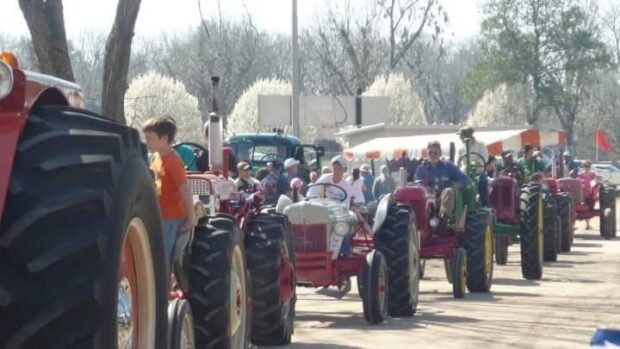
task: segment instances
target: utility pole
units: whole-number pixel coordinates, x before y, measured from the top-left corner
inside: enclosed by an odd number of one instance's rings
[[[292,93],[291,106],[292,118],[291,120],[294,137],[300,137],[299,103],[300,85],[299,53],[298,34],[297,0],[292,0]]]

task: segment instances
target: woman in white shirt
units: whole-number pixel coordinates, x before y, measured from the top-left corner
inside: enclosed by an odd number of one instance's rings
[[[346,181],[350,183],[351,190],[351,194],[353,197],[353,201],[355,206],[364,206],[365,202],[365,199],[363,194],[364,190],[364,179],[360,177],[360,172],[359,168],[355,168],[352,172],[352,176],[348,177]]]

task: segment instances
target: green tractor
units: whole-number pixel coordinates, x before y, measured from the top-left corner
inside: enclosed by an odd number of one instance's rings
[[[320,171],[321,165],[320,161],[324,154],[324,148],[320,146],[302,144],[302,142],[296,137],[284,134],[281,130],[276,130],[272,133],[254,133],[234,134],[226,140],[225,146],[231,147],[238,161],[247,161],[251,166],[253,175],[258,169],[266,167],[268,162],[277,160],[282,164],[286,158],[293,158],[300,162],[299,176],[305,181],[309,182],[309,175],[310,167]]]

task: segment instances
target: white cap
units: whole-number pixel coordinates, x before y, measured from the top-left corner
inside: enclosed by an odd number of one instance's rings
[[[300,162],[299,161],[294,159],[295,158],[287,158],[284,163],[284,168],[287,169],[291,168],[292,167],[300,164]]]
[[[347,167],[347,163],[346,159],[342,156],[341,155],[337,155],[331,159],[331,164],[338,163],[343,167],[345,168]]]

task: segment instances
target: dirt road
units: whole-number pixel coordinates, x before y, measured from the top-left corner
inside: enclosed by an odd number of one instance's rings
[[[321,293],[312,289],[298,288],[299,296],[296,329],[291,348],[305,349],[408,348],[586,348],[597,324],[620,324],[620,240],[604,241],[596,231],[585,231],[579,222],[573,251],[560,256],[558,262],[545,264],[544,277],[542,281],[526,281],[521,276],[518,245],[511,245],[508,265],[500,267],[496,265],[492,292],[488,294],[467,294],[464,300],[453,300],[450,284],[446,281],[442,261],[427,262],[426,276],[421,283],[421,295],[417,314],[412,319],[390,319],[382,325],[368,326],[363,317],[361,301],[354,285],[353,291],[342,299],[335,299],[335,290]]]

